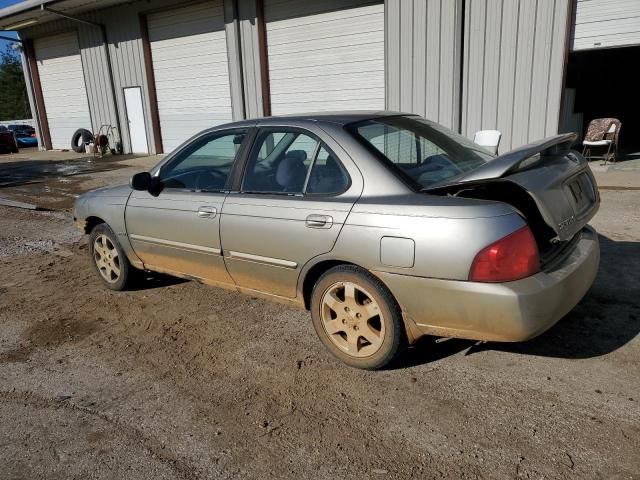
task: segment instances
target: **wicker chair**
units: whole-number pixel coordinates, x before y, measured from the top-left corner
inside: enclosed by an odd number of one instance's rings
[[[619,133],[622,126],[620,120],[613,118],[602,118],[592,120],[589,124],[583,143],[583,154],[589,161],[593,158],[603,158],[605,164],[609,161],[615,162],[617,158],[618,142]],[[608,149],[603,156],[593,156],[592,153],[593,148],[602,148]]]

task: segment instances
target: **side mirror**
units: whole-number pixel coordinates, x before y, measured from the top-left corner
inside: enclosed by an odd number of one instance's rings
[[[148,191],[150,187],[152,182],[152,178],[149,172],[141,172],[133,175],[130,180],[130,185],[133,190],[142,191]]]

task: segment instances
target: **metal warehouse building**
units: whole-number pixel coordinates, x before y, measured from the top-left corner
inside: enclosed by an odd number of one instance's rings
[[[43,149],[69,149],[72,133],[80,127],[96,132],[105,123],[116,127],[125,152],[160,153],[169,151],[200,130],[228,121],[261,116],[326,110],[385,109],[418,113],[470,136],[477,130],[497,128],[503,132],[501,151],[568,129],[582,130],[589,116],[600,114],[588,97],[603,86],[596,79],[610,76],[611,57],[622,63],[637,57],[640,43],[640,0],[217,0],[180,2],[173,0],[28,0],[0,11],[0,29],[20,31],[32,105]],[[620,89],[636,98],[634,85],[625,85],[608,94],[603,116],[611,116],[630,108]]]

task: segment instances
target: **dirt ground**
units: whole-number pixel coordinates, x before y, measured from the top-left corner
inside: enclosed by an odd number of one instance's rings
[[[481,343],[457,340],[436,343],[431,337],[414,346],[394,368],[377,373],[350,369],[331,357],[316,339],[308,313],[227,291],[158,276],[147,280],[135,291],[118,293],[102,288],[89,263],[84,239],[73,230],[67,207],[58,182],[64,176],[55,173],[43,179],[31,178],[32,188],[17,181],[0,187],[0,195],[33,200],[43,181],[55,187],[46,199],[58,194],[60,211],[30,211],[0,207],[0,480],[34,479],[367,478],[603,478],[640,479],[640,189],[611,187],[602,191],[602,208],[593,223],[601,234],[602,264],[596,283],[582,302],[553,329],[533,341],[519,344]],[[84,189],[125,177],[142,162],[134,159],[106,170],[73,174],[74,186]]]

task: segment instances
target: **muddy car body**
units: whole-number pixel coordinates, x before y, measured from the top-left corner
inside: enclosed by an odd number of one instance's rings
[[[91,257],[106,286],[122,290],[136,269],[162,272],[310,308],[315,329],[329,350],[348,364],[364,368],[378,368],[388,363],[403,345],[425,335],[501,341],[523,341],[544,332],[575,306],[591,285],[598,269],[599,251],[596,233],[586,224],[598,210],[599,196],[594,178],[584,158],[569,148],[573,135],[555,136],[496,157],[443,127],[415,116],[388,112],[348,112],[250,120],[217,127],[195,135],[150,171],[133,176],[131,185],[100,189],[78,197],[73,214],[79,229],[91,235]]]

